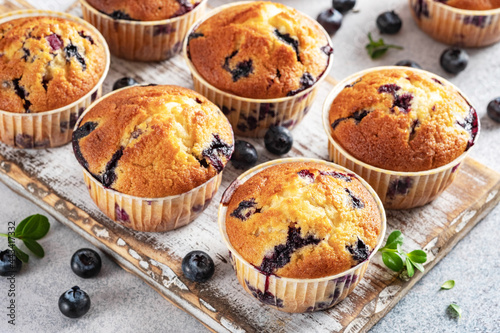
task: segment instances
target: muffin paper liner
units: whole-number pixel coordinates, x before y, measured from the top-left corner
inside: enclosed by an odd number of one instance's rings
[[[236,135],[247,137],[263,137],[268,129],[272,126],[282,126],[291,130],[296,127],[310,110],[315,98],[319,85],[328,75],[333,63],[333,53],[330,57],[329,62],[324,72],[311,87],[295,95],[286,97],[270,99],[256,99],[241,97],[223,91],[213,86],[204,79],[198,72],[188,56],[188,38],[184,40],[183,54],[192,75],[194,86],[194,90],[206,97],[220,108],[229,120]],[[241,5],[246,2],[237,2],[230,4],[218,7],[210,12],[192,26],[188,32],[188,36],[204,21],[210,17],[229,7]],[[321,28],[330,44],[332,48],[330,36]]]
[[[426,33],[435,39],[443,43],[465,47],[483,47],[500,41],[500,9],[486,10],[483,11],[458,9],[433,0],[409,0],[409,3],[413,17],[418,26]]]
[[[267,275],[256,267],[245,260],[233,247],[229,240],[226,230],[226,219],[227,205],[236,189],[254,175],[267,168],[279,164],[291,162],[313,162],[331,166],[352,173],[345,168],[326,161],[308,158],[288,158],[275,160],[259,165],[245,172],[232,182],[223,195],[218,214],[219,228],[225,243],[229,250],[229,257],[237,276],[239,282],[248,293],[261,302],[275,309],[286,312],[297,313],[311,312],[330,308],[344,299],[351,293],[362,278],[372,258],[381,246],[385,236],[386,228],[386,218],[383,205],[373,189],[360,177],[356,175],[357,179],[363,184],[373,197],[379,209],[381,217],[381,228],[376,247],[372,251],[367,260],[348,270],[336,275],[313,279],[301,279],[280,277],[272,274]]]
[[[399,172],[378,168],[358,160],[343,149],[332,137],[329,116],[330,107],[336,97],[347,85],[357,81],[360,77],[369,73],[387,69],[401,69],[401,67],[392,66],[373,68],[356,73],[343,80],[335,86],[326,99],[323,108],[323,125],[329,141],[328,146],[330,160],[343,166],[353,171],[369,183],[377,193],[386,209],[408,209],[423,206],[436,198],[452,183],[462,162],[470,149],[448,164],[435,169],[418,172]],[[445,79],[434,74],[419,69],[405,68],[412,71],[425,73],[454,88],[461,93],[465,100],[471,104],[469,99],[455,86]],[[478,132],[475,139],[476,144],[480,130],[479,117],[478,122]]]
[[[85,183],[94,202],[102,212],[115,222],[133,230],[149,232],[163,232],[179,228],[190,223],[202,213],[208,206],[220,187],[223,171],[214,176],[204,183],[186,192],[181,194],[157,198],[146,198],[125,194],[106,187],[78,162],[82,168]],[[82,119],[99,101],[92,104],[82,113],[75,126],[74,131],[78,128]],[[106,98],[114,94],[132,87],[126,87],[110,92],[102,98]]]
[[[102,85],[109,69],[110,63],[110,56],[106,41],[95,27],[83,20],[68,14],[44,10],[22,10],[7,13],[7,14],[0,16],[0,24],[5,22],[24,17],[41,16],[57,17],[73,21],[81,24],[98,36],[104,48],[106,56],[106,66],[100,79],[94,88],[78,100],[66,106],[53,110],[35,113],[17,113],[0,110],[0,141],[16,148],[49,148],[63,145],[71,141],[74,126],[78,118],[91,103],[101,96],[102,92]]]
[[[89,190],[91,198],[102,212],[115,222],[133,230],[149,232],[163,232],[179,228],[188,224],[198,217],[209,204],[219,188],[222,178],[222,172],[218,174],[206,182],[188,192],[177,195],[160,198],[142,198],[124,194],[111,189],[106,188],[85,169],[83,167],[84,180]]]
[[[168,59],[180,53],[182,47],[182,43],[191,25],[203,15],[207,4],[207,0],[203,0],[191,11],[183,15],[169,19],[154,21],[136,21],[115,19],[110,16],[98,11],[85,0],[80,0],[84,19],[92,24],[100,31],[108,43],[111,53],[116,56],[124,59],[138,61],[160,61]]]

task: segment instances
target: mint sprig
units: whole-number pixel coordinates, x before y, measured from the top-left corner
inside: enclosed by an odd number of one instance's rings
[[[365,47],[368,53],[372,59],[377,59],[381,57],[390,49],[396,49],[401,50],[404,48],[402,47],[397,45],[389,44],[385,44],[384,40],[380,37],[378,41],[373,40],[373,39],[370,32],[368,35],[369,42]]]
[[[427,254],[421,250],[415,250],[408,253],[404,252],[401,247],[404,241],[404,237],[401,231],[395,229],[389,236],[384,247],[379,249],[382,254],[382,259],[385,265],[390,269],[396,272],[401,272],[405,268],[408,277],[413,277],[416,269],[424,273],[424,268],[423,263],[427,262]]]
[[[18,258],[25,263],[27,263],[29,259],[29,255],[17,247],[13,239],[21,240],[28,249],[37,257],[43,258],[45,254],[42,246],[37,241],[44,237],[48,232],[50,228],[50,224],[46,216],[39,214],[35,214],[26,218],[17,225],[13,234],[6,234],[0,233],[0,236],[7,237],[9,244],[16,256]]]

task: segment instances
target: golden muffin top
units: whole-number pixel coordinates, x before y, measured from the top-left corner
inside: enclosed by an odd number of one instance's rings
[[[233,150],[233,136],[231,127],[226,118],[218,108],[204,97],[191,90],[175,86],[141,86],[127,88],[103,98],[84,115],[73,135],[73,146],[76,157],[80,163],[84,167],[105,186],[119,192],[145,198],[163,197],[184,193],[204,183],[221,171],[230,158]]]
[[[500,0],[439,0],[439,2],[445,3],[445,4],[456,8],[468,10],[489,10],[493,9],[500,8]]]
[[[327,165],[313,162],[288,162],[264,169],[236,188],[227,204],[226,227],[229,240],[234,248],[243,258],[266,274],[274,274],[281,277],[298,278],[318,278],[338,274],[366,260],[377,244],[377,240],[382,228],[381,214],[374,199],[370,193],[354,175]]]
[[[202,0],[86,0],[90,5],[99,11],[110,16],[115,19],[147,21],[154,21],[168,19],[183,15],[194,9]]]
[[[269,99],[294,95],[312,86],[325,71],[329,63],[333,51],[328,37],[317,22],[309,18],[292,8],[277,3],[256,1],[226,8],[201,23],[188,37],[188,50],[191,61],[198,72],[207,82],[219,89],[238,96],[259,99]]]
[[[96,86],[105,71],[106,63],[106,54],[100,38],[84,26],[76,22],[54,17],[27,17],[6,22],[0,25],[0,110],[18,113],[33,113],[53,110],[68,105],[84,96]]]
[[[332,138],[350,154],[359,160],[373,166],[395,171],[412,172],[434,169],[452,162],[472,146],[478,131],[478,118],[475,110],[455,88],[432,75],[407,69],[387,69],[369,73],[344,88],[337,96],[330,107],[329,119]]]

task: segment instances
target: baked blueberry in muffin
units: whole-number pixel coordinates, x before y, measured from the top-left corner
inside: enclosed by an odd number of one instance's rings
[[[104,46],[100,43],[100,39],[82,25],[76,22],[54,17],[27,17],[6,22],[0,25],[0,110],[19,113],[33,113],[53,110],[68,105],[82,97],[95,87],[104,72],[106,64],[106,56]]]
[[[470,148],[474,143],[478,130],[478,121],[476,111],[456,89],[425,73],[400,68],[376,71],[365,75],[352,84],[345,87],[337,96],[330,107],[329,118],[332,137],[338,143],[350,154],[359,160],[372,166],[394,171],[413,172],[434,169],[452,162]],[[403,186],[395,186],[391,193],[397,194],[402,190]],[[406,192],[411,184],[405,187]]]
[[[226,228],[229,240],[236,251],[246,260],[267,275],[302,279],[323,277],[338,274],[366,260],[376,245],[381,229],[381,217],[374,198],[355,176],[330,166],[313,162],[289,162],[267,168],[253,176],[235,189],[227,205]],[[268,301],[266,295],[260,295],[264,302]]]
[[[241,97],[260,99],[269,99],[294,95],[312,86],[325,71],[329,63],[333,51],[328,38],[317,22],[286,6],[276,3],[256,1],[226,8],[201,23],[188,38],[188,54],[195,68],[206,81],[217,88]]]
[[[221,171],[229,160],[233,151],[233,136],[230,124],[220,110],[204,97],[188,89],[174,86],[137,86],[118,91],[104,98],[84,115],[73,135],[73,146],[75,155],[80,164],[105,186],[119,192],[140,197],[153,198],[164,197],[184,193],[204,183]]]
[[[195,8],[202,0],[86,0],[90,5],[101,12],[106,14],[115,19],[126,20],[149,21],[163,20],[180,16],[189,12]]]

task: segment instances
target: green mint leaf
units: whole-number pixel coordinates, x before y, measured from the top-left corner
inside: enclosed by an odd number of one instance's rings
[[[424,272],[425,270],[424,266],[422,264],[418,263],[416,263],[412,261],[413,266],[419,270],[419,271]]]
[[[397,245],[399,244],[400,245],[402,244],[404,240],[404,236],[402,235],[401,231],[397,230],[394,230],[389,236],[386,243],[385,247],[388,248],[393,249],[397,249]]]
[[[409,278],[413,277],[414,273],[414,268],[412,263],[410,259],[408,258],[407,257],[405,263],[408,275]]]
[[[15,236],[16,238],[38,240],[44,237],[48,232],[50,228],[50,224],[47,217],[39,214],[36,214],[29,217],[22,221],[16,229]],[[21,225],[23,226],[22,230],[18,235],[18,230]]]
[[[402,270],[403,266],[403,262],[401,258],[398,254],[391,252],[383,252],[382,255],[382,259],[385,265],[390,269],[396,272],[398,272]]]
[[[27,254],[21,250],[16,246],[15,245],[12,247],[15,253],[16,257],[20,259],[22,262],[27,263],[29,261],[29,257],[28,254]]]
[[[445,282],[441,287],[441,289],[448,290],[452,289],[455,285],[455,281],[453,280],[449,280]]]
[[[425,263],[427,260],[427,254],[422,250],[415,250],[407,254],[411,261],[415,263]]]
[[[403,245],[398,243],[396,247],[397,252],[401,255],[403,255],[404,258],[406,258],[406,253],[402,250],[401,246]]]
[[[461,318],[462,316],[462,309],[456,304],[453,303],[449,305],[448,309],[452,316],[457,318]]]
[[[14,237],[18,237],[23,234],[22,233],[22,232],[29,220],[30,221],[33,217],[35,215],[31,215],[23,220],[17,225],[15,230]]]
[[[369,42],[365,47],[368,53],[372,59],[377,59],[381,57],[391,48],[396,49],[402,50],[404,48],[402,47],[397,45],[385,44],[384,40],[381,37],[378,41],[374,41],[370,33],[369,32],[368,36]]]
[[[43,258],[44,256],[44,251],[42,247],[37,241],[30,239],[23,239],[23,241],[26,247],[34,254],[38,257]]]

